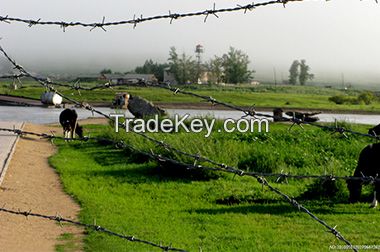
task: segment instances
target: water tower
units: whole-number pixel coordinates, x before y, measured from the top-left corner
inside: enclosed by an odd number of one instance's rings
[[[196,50],[195,50],[197,61],[197,75],[198,83],[202,82],[201,81],[200,79],[201,75],[201,70],[202,72],[201,65],[201,55],[204,51],[204,49],[202,45],[201,44],[197,44],[199,45],[196,45]]]

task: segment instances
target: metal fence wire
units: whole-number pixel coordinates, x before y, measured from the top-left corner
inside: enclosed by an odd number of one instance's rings
[[[167,143],[156,139],[143,133],[131,131],[134,133],[139,135],[161,147],[196,160],[193,164],[189,164],[160,155],[153,152],[149,153],[144,152],[124,143],[117,144],[147,155],[152,158],[158,161],[170,162],[175,164],[182,165],[190,169],[200,169],[213,170],[231,173],[243,176],[252,176],[262,185],[266,187],[271,191],[281,196],[284,200],[297,209],[306,213],[314,220],[322,225],[337,238],[348,245],[353,251],[358,251],[356,247],[351,244],[336,228],[329,225],[291,197],[269,184],[267,180],[263,176],[258,174],[245,172],[224,164],[219,163],[206,157],[204,157],[198,154],[192,154],[176,148]],[[57,93],[67,100],[94,113],[99,114],[108,119],[114,121],[110,116],[96,109],[87,103],[80,102],[63,94],[56,89],[50,80],[43,78],[37,78],[31,74],[18,64],[6,53],[4,49],[0,45],[0,50],[4,55],[20,73],[33,79],[49,90]],[[168,88],[176,93],[180,92],[198,97],[202,99],[205,99],[213,103],[217,103],[222,105],[229,106],[245,113],[246,116],[264,116],[273,117],[272,115],[258,114],[251,110],[245,110],[235,106],[222,102],[217,101],[211,97],[207,96],[201,96],[197,94],[177,89],[173,90],[169,85]],[[292,117],[292,119],[287,119],[295,124],[303,124],[307,122]],[[373,178],[359,177],[355,179],[374,181],[378,181],[378,178]],[[197,164],[197,162],[205,162],[211,164],[211,167]],[[342,133],[347,132],[351,132],[347,130],[342,131],[335,128],[334,131]],[[280,174],[280,176],[290,177],[294,175]],[[323,125],[318,125],[306,123],[318,127],[326,127]],[[119,123],[119,127],[124,127],[123,123]],[[295,174],[293,178],[297,178]],[[350,177],[342,177],[347,179]],[[365,134],[359,134],[365,136]],[[50,137],[42,136],[48,138]]]
[[[125,25],[132,25],[133,29],[139,24],[156,20],[170,20],[170,25],[175,20],[182,19],[182,18],[202,16],[204,17],[204,21],[205,23],[210,15],[219,18],[219,14],[224,13],[229,13],[241,11],[245,14],[249,11],[255,10],[256,8],[281,4],[284,8],[287,4],[295,2],[302,2],[305,0],[274,0],[258,3],[250,3],[243,5],[236,5],[235,7],[223,8],[216,8],[216,4],[214,3],[211,9],[202,10],[193,12],[183,13],[173,13],[169,10],[167,14],[155,15],[156,16],[143,17],[143,15],[134,15],[132,19],[123,20],[111,22],[106,22],[104,15],[101,22],[85,23],[78,21],[73,21],[69,22],[65,21],[42,21],[41,18],[37,19],[27,19],[7,16],[0,16],[0,22],[10,23],[14,22],[27,24],[30,27],[39,25],[44,26],[58,26],[65,32],[68,27],[74,27],[78,26],[88,28],[92,31],[96,28],[100,28],[105,32],[107,27]]]

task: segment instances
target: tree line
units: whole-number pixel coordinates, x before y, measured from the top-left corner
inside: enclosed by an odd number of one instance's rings
[[[246,83],[252,79],[254,71],[249,69],[250,60],[247,54],[240,50],[230,47],[228,52],[220,56],[215,56],[204,63],[196,60],[190,55],[183,52],[180,55],[175,47],[171,47],[169,51],[169,57],[167,63],[157,63],[150,59],[145,61],[144,65],[135,68],[134,72],[144,74],[154,74],[159,81],[163,81],[164,77],[164,70],[172,74],[177,82],[181,84],[192,83],[197,83],[206,73],[208,82],[217,84],[220,83],[230,83],[234,84],[241,83]]]
[[[135,68],[133,71],[127,73],[148,74],[154,74],[158,81],[164,81],[164,72],[171,74],[178,84],[187,84],[198,83],[202,78],[206,76],[207,82],[211,84],[228,83],[232,84],[247,83],[253,79],[254,70],[249,69],[250,60],[247,54],[240,50],[230,47],[229,51],[220,56],[215,55],[214,57],[204,62],[194,59],[193,56],[183,53],[179,54],[174,46],[169,49],[169,56],[167,62],[163,63],[155,62],[151,59],[146,60],[144,64]],[[305,85],[308,80],[312,80],[314,78],[314,74],[310,73],[311,68],[306,63],[305,59],[293,61],[289,70],[289,77],[288,82],[292,85]],[[113,72],[109,69],[103,69],[100,74],[109,74]]]

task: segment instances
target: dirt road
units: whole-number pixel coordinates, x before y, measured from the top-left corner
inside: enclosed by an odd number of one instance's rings
[[[26,211],[31,210],[34,212],[50,215],[56,215],[58,212],[60,216],[76,220],[80,207],[64,192],[58,176],[54,169],[49,166],[48,161],[48,157],[54,154],[56,149],[49,141],[27,136],[20,138],[8,167],[8,170],[0,188],[0,206],[4,206],[9,209]],[[63,225],[62,227],[55,222],[32,217],[26,218],[22,216],[11,215],[0,211],[0,251],[55,251],[57,244],[63,244],[72,251],[77,251],[82,249],[82,236],[83,230],[75,226],[69,225]],[[27,124],[23,127],[25,131],[43,132],[48,133],[52,130],[60,133],[60,129],[49,126]],[[66,237],[62,242],[62,237]]]

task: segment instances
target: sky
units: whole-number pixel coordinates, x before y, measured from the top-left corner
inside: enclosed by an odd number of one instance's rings
[[[189,55],[194,55],[195,45],[200,44],[204,46],[203,60],[228,52],[230,45],[247,53],[251,61],[250,68],[255,70],[255,80],[273,80],[273,72],[275,68],[278,80],[287,79],[289,67],[294,59],[305,59],[315,75],[315,82],[340,82],[343,74],[345,81],[354,84],[380,84],[380,4],[376,4],[374,0],[307,0],[303,2],[288,3],[285,9],[281,4],[257,8],[245,14],[241,12],[219,14],[219,18],[210,15],[204,24],[204,17],[193,17],[174,20],[171,25],[168,20],[156,20],[139,24],[134,30],[132,25],[109,27],[106,32],[98,28],[90,32],[90,28],[70,27],[64,32],[57,26],[32,26],[15,22],[8,24],[0,21],[0,44],[20,64],[34,72],[75,73],[96,73],[105,68],[125,72],[143,64],[147,58],[164,63],[167,59],[170,46],[175,46],[179,53],[184,52]],[[215,1],[216,9],[248,4],[253,1],[210,0],[111,0],[107,1],[91,0],[1,0],[0,15],[47,21],[62,21],[101,22],[104,15],[106,21],[114,21],[132,19],[134,15],[152,16],[169,13],[183,13],[211,9]]]

